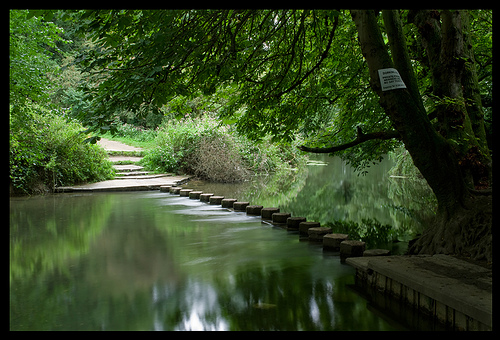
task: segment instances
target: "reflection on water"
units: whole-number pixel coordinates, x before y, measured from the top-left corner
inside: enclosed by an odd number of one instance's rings
[[[262,224],[259,218],[160,192],[125,193],[63,194],[53,196],[10,199],[10,325],[12,330],[388,330],[396,326],[368,309],[365,300],[346,287],[354,281],[352,268],[340,263],[338,256],[322,251],[321,245],[300,242],[297,234]],[[312,220],[353,212],[352,202],[362,202],[369,191],[373,195],[377,190],[366,189],[367,185],[381,187],[380,181],[369,184],[367,177],[335,177],[326,171],[330,166],[309,166],[309,172],[298,172],[292,175],[293,183],[284,183],[285,178],[275,179],[267,178],[267,186],[260,183],[248,183],[237,186],[218,186],[214,192],[268,206],[280,206],[296,215],[306,215]],[[340,181],[350,179],[350,193],[342,192]],[[332,176],[331,185],[320,185],[319,176]],[[358,206],[357,211],[369,213],[383,208]],[[382,197],[369,201],[384,206]],[[319,202],[311,205],[310,195],[315,195]],[[328,207],[326,215],[322,215],[321,207]],[[277,189],[285,184],[287,192]],[[205,183],[189,183],[202,187]]]
[[[10,323],[13,330],[270,330],[392,329],[388,323],[368,310],[363,299],[345,287],[353,281],[353,269],[341,264],[336,256],[324,256],[320,247],[299,243],[298,236],[261,224],[260,219],[191,200],[157,192],[142,193],[117,193],[82,195],[62,195],[11,201],[11,302]]]
[[[421,232],[423,221],[433,213],[432,193],[425,180],[414,180],[398,178],[390,178],[388,173],[394,164],[387,156],[382,162],[369,168],[366,175],[360,175],[338,157],[331,157],[324,155],[313,155],[308,167],[296,172],[286,173],[275,176],[261,176],[254,180],[240,184],[222,184],[193,181],[186,185],[190,188],[197,189],[247,201],[268,207],[279,207],[281,211],[288,212],[295,216],[304,216],[310,221],[318,221],[323,224],[336,221],[349,221],[359,224],[355,234],[362,234],[369,245],[381,247],[394,247],[392,251],[403,252],[407,242]],[[383,227],[375,232],[366,229],[377,224],[387,227],[386,233],[381,235]],[[380,240],[386,234],[387,242],[370,242],[370,237],[376,234]],[[405,241],[398,244],[392,244],[392,240]]]

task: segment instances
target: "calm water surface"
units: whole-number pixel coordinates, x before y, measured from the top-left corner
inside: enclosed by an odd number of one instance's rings
[[[10,200],[10,326],[12,330],[385,330],[400,329],[396,323],[373,311],[364,299],[346,286],[354,282],[354,269],[341,263],[335,253],[324,253],[320,245],[300,241],[297,234],[263,224],[260,219],[190,199],[154,191],[150,192],[64,194],[27,198],[15,198]],[[263,200],[262,205],[280,205],[292,209],[297,199],[318,189],[310,189],[317,177],[318,166],[313,166],[288,188],[288,195],[278,195],[275,202],[267,201],[261,186],[233,187],[236,193]],[[356,197],[354,193],[340,205],[345,205]],[[274,183],[268,182],[265,186],[272,192]],[[191,183],[199,187],[209,184]],[[362,186],[353,182],[351,186]]]

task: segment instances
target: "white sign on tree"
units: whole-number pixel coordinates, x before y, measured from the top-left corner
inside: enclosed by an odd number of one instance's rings
[[[402,88],[406,88],[406,86],[403,81],[398,71],[394,68],[387,68],[385,69],[379,69],[378,72],[382,89],[382,91],[386,91],[391,90]]]

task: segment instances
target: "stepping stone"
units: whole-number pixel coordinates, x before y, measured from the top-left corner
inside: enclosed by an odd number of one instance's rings
[[[309,241],[318,242],[323,242],[323,236],[332,232],[332,229],[328,227],[312,227],[314,228],[309,228],[308,231]]]
[[[238,199],[234,199],[224,198],[221,202],[222,207],[225,208],[233,208],[233,204],[238,201],[236,200]]]
[[[249,202],[235,202],[234,201],[233,206],[234,211],[246,211],[246,208],[249,204]]]
[[[181,189],[179,193],[181,197],[188,197],[190,193],[191,191],[192,193],[193,189]]]
[[[291,214],[289,213],[283,213],[279,212],[277,213],[273,213],[272,216],[272,223],[275,224],[280,224],[282,225],[287,223],[287,218],[291,217]]]
[[[169,177],[172,175],[168,174],[150,174],[152,175],[147,174],[145,175],[134,175],[119,177],[114,178],[118,180],[135,179],[139,180],[152,179],[165,177]]]
[[[192,199],[200,199],[200,195],[204,192],[200,191],[191,191],[189,194],[189,198]]]
[[[164,186],[160,186],[160,192],[170,192],[170,188],[173,186],[167,185],[162,185]]]
[[[76,192],[80,191],[87,192],[94,192],[101,191],[99,192],[116,191],[136,191],[159,190],[161,186],[172,186],[179,185],[187,181],[190,177],[178,176],[169,176],[167,177],[145,179],[132,179],[128,178],[108,180],[100,182],[91,183],[80,185],[60,187],[55,188],[55,192]]]
[[[324,235],[323,240],[323,248],[326,249],[337,251],[339,251],[341,242],[342,242],[348,239],[348,234],[344,234],[332,233],[333,234],[328,234]]]
[[[170,193],[173,194],[179,194],[181,189],[183,188],[179,187],[171,187],[170,189]]]
[[[341,242],[340,247],[340,253],[341,261],[346,261],[344,260],[348,257],[362,257],[365,250],[365,247],[366,243],[361,241],[351,240],[346,240]]]
[[[306,221],[306,218],[304,217],[291,217],[287,218],[287,230],[299,230],[299,224]]]
[[[259,216],[261,215],[261,211],[263,208],[263,206],[259,205],[249,205],[247,206],[246,207],[246,211],[247,215],[252,215]]]
[[[209,201],[210,205],[221,205],[221,202],[224,198],[224,196],[211,196],[210,198],[209,196]]]
[[[144,167],[142,166],[134,165],[128,164],[130,165],[113,165],[114,168],[119,171],[122,172],[138,171],[144,169]]]
[[[115,155],[111,155],[108,157],[111,162],[119,162],[128,161],[136,163],[137,162],[143,159],[143,157],[137,156],[131,156]]]
[[[118,172],[117,171],[116,176],[139,176],[146,175],[152,173],[149,171],[131,171],[127,172]]]
[[[212,193],[202,193],[204,194],[200,194],[200,201],[205,202],[209,202],[209,198],[215,194]]]
[[[302,235],[308,235],[308,229],[311,228],[316,227],[320,227],[320,222],[300,222],[299,225],[299,234]]]
[[[272,218],[272,214],[275,213],[279,213],[280,211],[280,209],[275,207],[272,207],[268,208],[263,208],[261,211],[261,215],[262,219],[266,219],[271,220]]]

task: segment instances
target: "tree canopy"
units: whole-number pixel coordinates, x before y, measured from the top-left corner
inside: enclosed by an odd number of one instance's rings
[[[219,104],[218,114],[224,122],[236,124],[239,130],[256,139],[268,133],[280,140],[289,141],[298,131],[310,138],[309,145],[316,148],[343,145],[357,139],[359,128],[365,135],[384,137],[379,139],[365,138],[364,143],[348,150],[346,156],[357,165],[366,165],[392,148],[397,144],[389,138],[393,132],[390,120],[379,103],[379,98],[370,87],[368,68],[359,46],[356,28],[347,11],[327,10],[101,10],[77,12],[80,30],[96,44],[80,54],[76,62],[97,81],[98,85],[88,92],[97,104],[82,117],[95,131],[112,129],[110,113],[117,107],[125,107],[138,111],[146,104],[155,110],[178,96],[212,95]],[[422,101],[428,113],[436,115],[435,108],[442,99],[433,93],[433,79],[425,43],[416,25],[411,23],[412,11],[401,11],[402,27]],[[476,60],[485,65],[480,71],[482,97],[486,103],[491,97],[491,49],[491,33],[484,35],[491,20],[491,11],[469,11],[474,29],[470,33]],[[377,15],[385,45],[389,46],[388,37],[382,15]]]
[[[101,78],[101,83],[91,93],[98,105],[93,112],[87,113],[87,123],[99,128],[110,129],[112,107],[124,106],[137,110],[145,103],[157,108],[178,96],[213,95],[220,104],[218,112],[224,122],[236,124],[239,130],[256,139],[269,134],[280,140],[289,141],[297,131],[315,137],[316,147],[348,141],[357,135],[352,125],[359,125],[367,132],[389,129],[390,124],[377,102],[377,97],[369,88],[367,69],[357,43],[355,26],[345,13],[329,10],[209,10],[167,11],[91,11],[82,13],[80,19],[85,23],[82,27],[92,27],[89,37],[95,40],[95,48],[82,53],[77,60],[92,76]],[[358,160],[366,160],[369,153],[376,158],[388,150],[387,143],[373,143]]]

